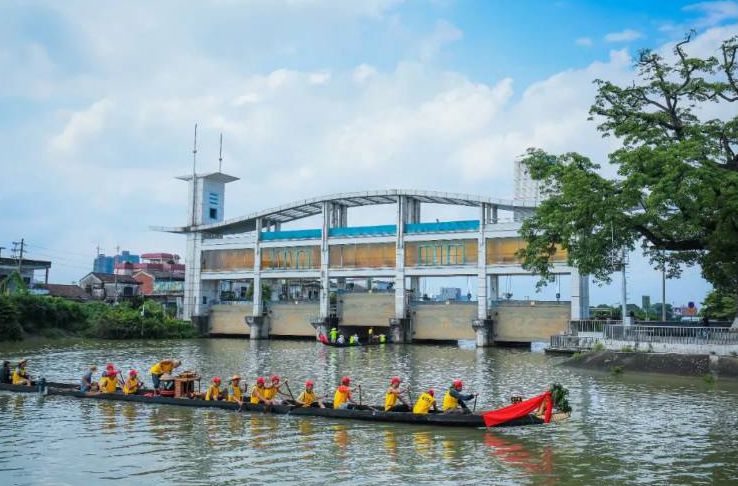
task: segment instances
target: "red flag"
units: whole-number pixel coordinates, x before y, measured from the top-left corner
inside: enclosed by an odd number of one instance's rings
[[[546,402],[546,408],[544,418],[544,423],[550,423],[553,405],[550,390],[542,394],[519,403],[515,403],[499,409],[480,413],[487,427],[490,427],[508,422],[526,416],[540,407],[542,403]]]

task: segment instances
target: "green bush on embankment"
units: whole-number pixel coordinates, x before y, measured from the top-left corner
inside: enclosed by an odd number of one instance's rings
[[[134,308],[125,303],[112,306],[99,302],[91,302],[81,303],[53,297],[22,294],[0,296],[0,340],[21,340],[24,334],[39,335],[47,337],[80,336],[109,339],[162,338],[183,338],[196,336],[196,330],[188,323],[174,319],[168,315],[160,304],[153,302],[146,302],[143,307]]]

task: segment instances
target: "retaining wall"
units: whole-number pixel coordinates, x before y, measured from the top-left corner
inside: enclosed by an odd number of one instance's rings
[[[209,323],[209,333],[219,335],[228,335],[249,336],[249,327],[245,321],[245,316],[252,316],[252,304],[235,304],[229,305],[221,304],[213,305],[210,310]]]
[[[476,303],[467,304],[450,302],[451,303],[425,304],[413,306],[414,318],[414,339],[423,340],[475,340],[476,336],[472,326],[472,320],[476,317],[477,309]]]

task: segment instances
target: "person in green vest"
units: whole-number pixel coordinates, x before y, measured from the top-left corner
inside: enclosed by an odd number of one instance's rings
[[[335,343],[337,339],[338,333],[337,327],[336,329],[335,327],[331,329],[329,333],[330,341],[331,343]]]
[[[385,334],[381,334],[378,336],[380,344],[381,343],[385,343],[386,342],[386,338]]]

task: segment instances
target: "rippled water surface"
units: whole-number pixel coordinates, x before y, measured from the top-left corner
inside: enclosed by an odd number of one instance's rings
[[[240,373],[251,381],[257,375],[279,373],[288,376],[294,393],[304,378],[314,378],[318,392],[332,391],[340,376],[349,375],[362,385],[363,402],[380,403],[389,377],[397,373],[417,392],[431,386],[440,392],[454,377],[464,378],[467,387],[480,392],[477,411],[500,406],[513,394],[534,395],[556,380],[569,388],[574,413],[569,421],[556,425],[484,430],[395,425],[197,409],[0,392],[0,484],[94,484],[116,480],[125,484],[241,484],[320,483],[373,484],[606,484],[637,483],[670,484],[735,484],[738,479],[738,384],[726,382],[709,385],[704,380],[634,374],[622,376],[575,371],[557,366],[561,358],[508,349],[463,349],[455,346],[397,345],[348,349],[327,348],[313,342],[216,340],[94,342],[62,341],[0,345],[0,353],[5,359],[30,358],[30,371],[53,381],[76,381],[86,364],[113,362],[124,371],[133,368],[145,372],[158,358],[181,357],[185,369],[198,369],[206,376]]]

